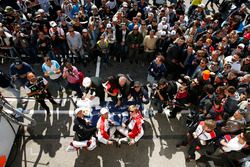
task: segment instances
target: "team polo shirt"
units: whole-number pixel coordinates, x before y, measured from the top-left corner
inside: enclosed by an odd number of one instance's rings
[[[57,74],[53,71],[58,71],[56,70],[60,69],[60,66],[57,61],[53,60],[51,60],[52,65],[50,66],[49,66],[45,63],[43,63],[42,68],[43,72],[46,73],[44,72],[49,72],[49,76],[51,80],[53,80],[57,79],[62,75],[61,73]]]

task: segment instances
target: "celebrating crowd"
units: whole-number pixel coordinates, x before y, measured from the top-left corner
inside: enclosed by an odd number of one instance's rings
[[[191,114],[187,117],[188,139],[176,145],[179,147],[189,145],[187,162],[194,159],[197,148],[206,145],[212,145],[213,151],[208,154],[228,153],[234,151],[246,151],[250,140],[249,119],[250,43],[250,10],[249,3],[243,0],[235,1],[225,1],[221,4],[217,1],[208,1],[204,5],[201,0],[192,0],[190,8],[186,9],[184,0],[171,0],[167,1],[155,0],[151,3],[144,0],[135,1],[125,0],[91,0],[81,1],[75,0],[53,1],[44,0],[38,1],[28,1],[18,0],[17,2],[1,5],[0,11],[0,51],[2,62],[10,61],[9,74],[0,73],[0,86],[11,91],[20,100],[20,88],[24,87],[27,95],[35,98],[47,112],[50,116],[50,110],[44,101],[47,97],[53,105],[59,105],[53,98],[48,88],[48,84],[53,83],[57,85],[59,94],[62,98],[64,92],[68,95],[75,91],[78,98],[82,100],[98,98],[101,108],[98,112],[99,117],[95,124],[86,118],[93,117],[91,107],[78,107],[75,111],[76,116],[74,130],[78,139],[72,142],[68,150],[74,150],[85,147],[89,150],[93,150],[96,146],[96,138],[100,143],[109,144],[127,142],[132,145],[140,140],[144,133],[143,116],[148,115],[146,104],[158,113],[165,113],[167,108],[171,111],[167,118],[176,119],[177,114],[184,110],[189,110]],[[147,68],[147,83],[140,82],[135,78],[122,74],[115,74],[105,79],[97,77],[88,77],[77,68],[81,65],[86,66],[91,62],[97,62],[99,57],[101,61],[101,67],[116,63],[122,63],[137,64],[138,70]],[[114,109],[126,105],[127,119],[118,125],[110,119],[111,115],[105,96],[110,97]],[[32,68],[33,64],[40,65],[44,76],[36,76],[36,71]],[[214,3],[218,7],[219,13],[214,10]],[[128,105],[130,101],[134,101],[133,105]],[[212,6],[212,11],[208,10]]]

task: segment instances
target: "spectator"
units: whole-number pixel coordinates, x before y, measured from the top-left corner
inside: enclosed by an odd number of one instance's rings
[[[42,66],[43,74],[44,72],[44,77],[45,77],[49,78],[51,82],[57,85],[55,86],[59,86],[58,91],[59,89],[59,95],[62,96],[63,94],[63,88],[64,88],[66,84],[63,79],[62,76],[62,72],[61,72],[59,63],[55,60],[51,60],[50,57],[44,57],[44,62]]]
[[[78,59],[82,57],[83,55],[82,42],[82,38],[80,33],[76,31],[75,32],[73,27],[70,27],[68,30],[67,35],[66,33],[66,37],[68,45],[68,46],[71,52],[76,55]]]

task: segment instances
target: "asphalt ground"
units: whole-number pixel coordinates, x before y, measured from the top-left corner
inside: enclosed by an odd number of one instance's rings
[[[73,103],[69,100],[65,100],[55,99],[62,104],[61,107],[54,107],[47,102],[53,114],[48,118],[45,113],[35,101],[31,99],[26,99],[24,104],[21,106],[29,110],[28,116],[34,119],[37,123],[35,126],[31,125],[27,127],[21,128],[12,149],[12,153],[9,158],[7,166],[16,167],[77,167],[182,167],[205,166],[210,163],[210,166],[223,166],[224,162],[220,160],[214,165],[215,160],[206,158],[202,160],[206,163],[185,162],[185,157],[187,148],[183,148],[179,150],[175,149],[175,145],[184,139],[186,133],[185,120],[185,114],[179,115],[179,118],[170,120],[163,114],[158,114],[151,118],[145,118],[145,134],[138,145],[130,146],[124,144],[119,148],[114,145],[108,146],[102,145],[98,146],[95,150],[91,151],[82,150],[78,152],[66,152],[65,149],[74,138],[74,134],[72,127],[74,117],[72,114],[74,107]],[[111,64],[107,66],[100,65],[100,77],[104,79],[108,76],[121,73],[124,74],[129,74],[136,80],[146,83],[147,71],[147,65],[143,66],[134,64],[129,64],[128,62],[120,63],[111,61]],[[87,77],[96,75],[96,64],[92,62],[85,67],[81,64],[76,64],[79,70],[83,71]],[[17,100],[12,93],[6,90],[1,91],[13,105],[17,105]],[[50,83],[50,89],[54,97],[57,97],[56,86]],[[38,75],[42,75],[41,65],[33,65]],[[8,71],[9,63],[0,64],[0,68],[5,71]],[[26,97],[24,90],[21,90],[21,96]],[[189,7],[189,0],[184,3]],[[199,153],[197,153],[197,158],[199,157]],[[63,98],[66,98],[65,93]]]

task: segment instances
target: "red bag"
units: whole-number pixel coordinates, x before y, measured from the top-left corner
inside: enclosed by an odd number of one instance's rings
[[[78,70],[78,75],[79,79],[78,82],[81,86],[83,81],[84,76],[85,76],[83,72],[79,71]]]

